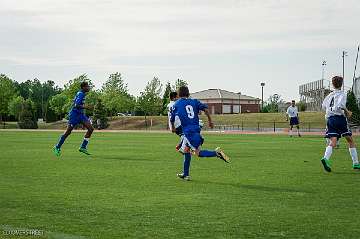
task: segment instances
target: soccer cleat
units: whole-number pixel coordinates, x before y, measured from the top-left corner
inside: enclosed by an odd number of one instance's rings
[[[80,147],[79,150],[79,152],[83,153],[87,155],[91,155],[86,148],[84,148]]]
[[[353,164],[353,169],[355,169],[360,170],[360,164],[359,163],[357,164]]]
[[[215,150],[218,158],[222,159],[224,162],[229,163],[230,163],[230,159],[223,151],[220,147],[217,147]]]
[[[331,172],[331,167],[330,160],[325,159],[327,158],[323,158],[321,159],[321,163],[322,163],[324,168],[327,172]]]
[[[177,173],[177,177],[186,181],[190,181],[190,179],[191,181],[190,176],[184,176],[184,174],[183,173],[179,173],[178,175]]]
[[[55,145],[53,148],[53,153],[56,154],[54,155],[59,157],[61,154],[61,149],[56,147]]]

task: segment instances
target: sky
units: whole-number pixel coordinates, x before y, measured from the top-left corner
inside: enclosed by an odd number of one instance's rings
[[[348,55],[345,59],[345,85],[351,86],[357,46],[360,42],[360,4],[358,0],[212,0],[22,0],[0,0],[0,72],[19,82],[37,78],[41,81],[53,80],[60,86],[79,75],[86,73],[99,89],[110,73],[121,72],[131,94],[137,95],[155,75],[164,83],[173,82],[178,78],[188,81],[191,92],[212,88],[219,88],[256,97],[261,97],[260,82],[265,82],[264,94],[266,98],[275,93],[279,94],[286,100],[299,99],[298,85],[321,79],[322,69],[322,61],[326,59],[325,78],[342,74],[342,50],[348,51]]]

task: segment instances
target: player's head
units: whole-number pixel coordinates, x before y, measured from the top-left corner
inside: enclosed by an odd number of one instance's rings
[[[175,101],[176,100],[178,95],[177,92],[171,92],[170,95],[170,99],[171,101]]]
[[[190,95],[189,90],[187,86],[181,86],[178,90],[178,94],[180,98],[188,98]]]
[[[295,100],[292,100],[291,104],[294,108],[295,104]]]
[[[332,79],[332,83],[334,88],[337,89],[341,89],[341,88],[343,84],[343,78],[340,76],[334,76]]]
[[[85,82],[81,82],[80,86],[81,90],[83,90],[85,92],[89,92],[90,90],[90,86],[88,82],[84,81]]]

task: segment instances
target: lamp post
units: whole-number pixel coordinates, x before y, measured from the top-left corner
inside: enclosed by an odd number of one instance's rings
[[[262,97],[261,106],[261,110],[263,110],[263,106],[264,100],[263,102],[264,89],[265,83],[263,82],[261,83],[262,91]]]
[[[342,59],[343,57],[342,62],[342,66],[343,70],[342,68],[343,71],[342,75],[343,79],[343,90],[344,92],[345,82],[344,72],[345,70],[345,57],[347,56],[347,52],[345,51],[344,51],[342,53]]]
[[[327,63],[325,60],[323,60],[322,65],[322,80],[324,80],[325,67]]]
[[[238,92],[239,100],[239,112],[237,113],[241,114],[241,99],[240,101],[241,97],[241,92]]]

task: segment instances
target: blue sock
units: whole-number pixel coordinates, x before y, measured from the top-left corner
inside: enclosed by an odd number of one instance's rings
[[[85,148],[85,150],[87,146],[89,141],[89,138],[84,138],[84,139],[81,145],[81,148]]]
[[[199,157],[215,157],[217,156],[216,151],[205,150],[201,150],[199,153]]]
[[[64,143],[66,138],[64,137],[66,136],[62,135],[61,136],[57,145],[56,144],[56,148],[60,149],[63,144]]]
[[[189,176],[190,165],[191,159],[191,154],[189,153],[185,153],[184,156],[184,166],[183,175],[185,176]]]

